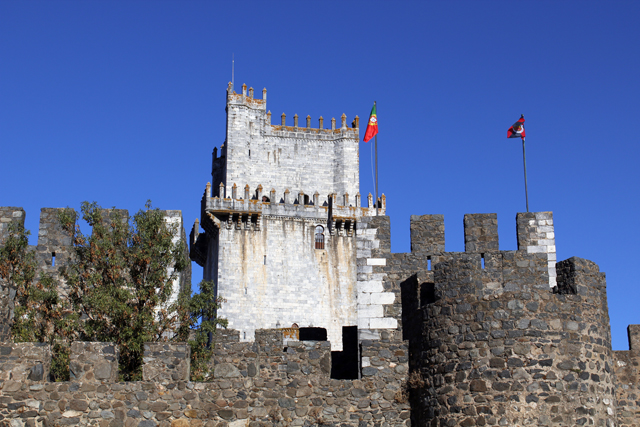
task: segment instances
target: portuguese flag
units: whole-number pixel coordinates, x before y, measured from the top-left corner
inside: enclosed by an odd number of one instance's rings
[[[364,142],[366,143],[378,133],[378,127],[376,111],[376,105],[374,101],[374,105],[371,111],[369,120],[364,137]]]
[[[507,139],[508,138],[515,138],[520,137],[524,140],[525,136],[525,132],[524,123],[525,122],[524,115],[521,115],[521,118],[508,129]]]

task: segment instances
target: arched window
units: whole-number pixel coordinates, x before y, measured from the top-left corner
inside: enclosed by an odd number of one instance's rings
[[[323,231],[324,233],[324,228],[321,226],[319,224],[316,228],[315,233],[315,249],[324,249],[324,236]]]

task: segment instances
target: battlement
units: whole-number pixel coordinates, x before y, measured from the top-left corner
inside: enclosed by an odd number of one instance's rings
[[[4,242],[8,235],[8,230],[9,226],[12,222],[16,222],[24,225],[25,215],[24,209],[20,207],[0,207],[0,245]]]
[[[262,92],[263,98],[259,99],[254,98],[254,91],[252,87],[248,89],[246,84],[242,84],[242,92],[239,94],[233,90],[233,86],[230,81],[227,91],[227,106],[242,106],[257,110],[264,111],[264,116],[259,118],[265,123],[264,133],[286,138],[305,139],[334,140],[344,138],[359,139],[359,117],[356,115],[350,125],[347,125],[347,118],[344,113],[340,118],[340,125],[336,127],[336,118],[331,118],[329,127],[325,128],[323,116],[319,117],[317,129],[311,126],[311,116],[306,116],[306,125],[299,124],[299,117],[295,113],[293,117],[293,126],[287,126],[286,121],[286,114],[282,113],[280,117],[280,124],[272,124],[272,115],[271,111],[266,112],[266,97],[267,91],[265,87]]]
[[[287,189],[311,189],[325,195],[335,193],[341,195],[347,193],[353,196],[359,191],[359,117],[355,117],[349,126],[346,114],[326,122],[323,117],[318,118],[317,127],[312,127],[310,115],[305,119],[295,114],[287,120],[287,114],[283,113],[276,122],[266,107],[266,88],[263,92],[263,99],[257,101],[253,96],[253,90],[243,85],[242,94],[235,93],[231,84],[227,89],[227,117],[225,141],[218,150],[214,149],[212,159],[212,181],[216,186],[221,182],[228,187],[248,183],[252,189],[261,185],[267,190],[273,188],[279,195]]]
[[[518,251],[530,254],[541,253],[547,258],[548,281],[551,288],[556,287],[556,256],[555,237],[552,212],[543,212],[531,213],[517,213],[516,218],[516,230],[518,242]],[[499,251],[499,242],[497,214],[464,214],[464,228],[465,252],[481,254],[481,260],[489,258],[491,254]],[[419,216],[411,215],[411,252],[429,257],[433,256],[432,262],[436,262],[438,256],[445,254],[445,238],[444,217],[440,215],[425,215]]]
[[[239,94],[235,92],[232,82],[229,82],[227,89],[227,105],[242,105],[256,109],[260,109],[266,111],[267,90],[265,87],[262,91],[263,98],[261,99],[254,98],[254,88],[249,88],[248,92],[246,83],[242,85],[242,92]]]

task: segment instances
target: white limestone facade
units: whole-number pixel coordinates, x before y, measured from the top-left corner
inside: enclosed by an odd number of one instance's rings
[[[312,327],[325,329],[333,351],[342,351],[342,327],[393,328],[398,326],[376,312],[392,297],[381,291],[363,291],[358,280],[359,267],[356,227],[361,218],[377,214],[373,198],[369,194],[367,207],[363,206],[359,189],[359,124],[357,116],[348,127],[345,115],[326,124],[320,118],[318,128],[312,128],[308,117],[300,124],[297,115],[288,126],[283,113],[279,125],[271,124],[271,113],[266,110],[266,88],[261,99],[253,98],[253,90],[243,85],[242,94],[235,93],[230,83],[227,92],[227,126],[225,144],[213,151],[212,183],[207,185],[202,201],[201,222],[204,233],[200,232],[200,224],[197,220],[191,235],[191,258],[204,267],[203,279],[215,281],[218,295],[225,299],[218,314],[228,320],[229,328],[239,330],[241,341],[254,341],[256,328]],[[378,266],[385,261],[369,257],[365,262]],[[378,213],[384,215],[386,206],[381,196]]]
[[[247,96],[246,84],[241,94],[236,94],[230,85],[227,94],[227,121],[226,140],[220,151],[222,159],[215,159],[212,175],[214,195],[218,195],[221,181],[228,192],[234,184],[242,188],[247,184],[252,190],[261,185],[265,194],[273,189],[280,196],[287,189],[296,197],[301,190],[309,199],[316,191],[322,199],[335,192],[340,196],[347,194],[354,198],[359,189],[359,135],[357,127],[348,127],[344,114],[337,127],[334,119],[327,128],[324,123],[318,128],[310,128],[310,117],[301,127],[296,115],[293,119],[293,126],[286,126],[284,113],[278,125],[271,125],[271,113],[266,110],[266,88],[263,92],[263,99],[254,99],[252,89]],[[358,127],[358,118],[353,123]]]

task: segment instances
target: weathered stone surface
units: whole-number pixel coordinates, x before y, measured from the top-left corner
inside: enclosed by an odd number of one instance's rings
[[[84,383],[112,383],[117,381],[118,369],[118,361],[119,353],[113,343],[85,342],[75,342],[71,344],[70,357],[70,375],[73,381]]]
[[[234,365],[227,363],[216,364],[214,370],[214,378],[236,378],[241,377],[241,373]]]
[[[144,343],[144,352],[143,379],[149,381],[156,381],[162,383],[167,383],[179,381],[188,381],[190,372],[190,355],[191,347],[186,343]]]

